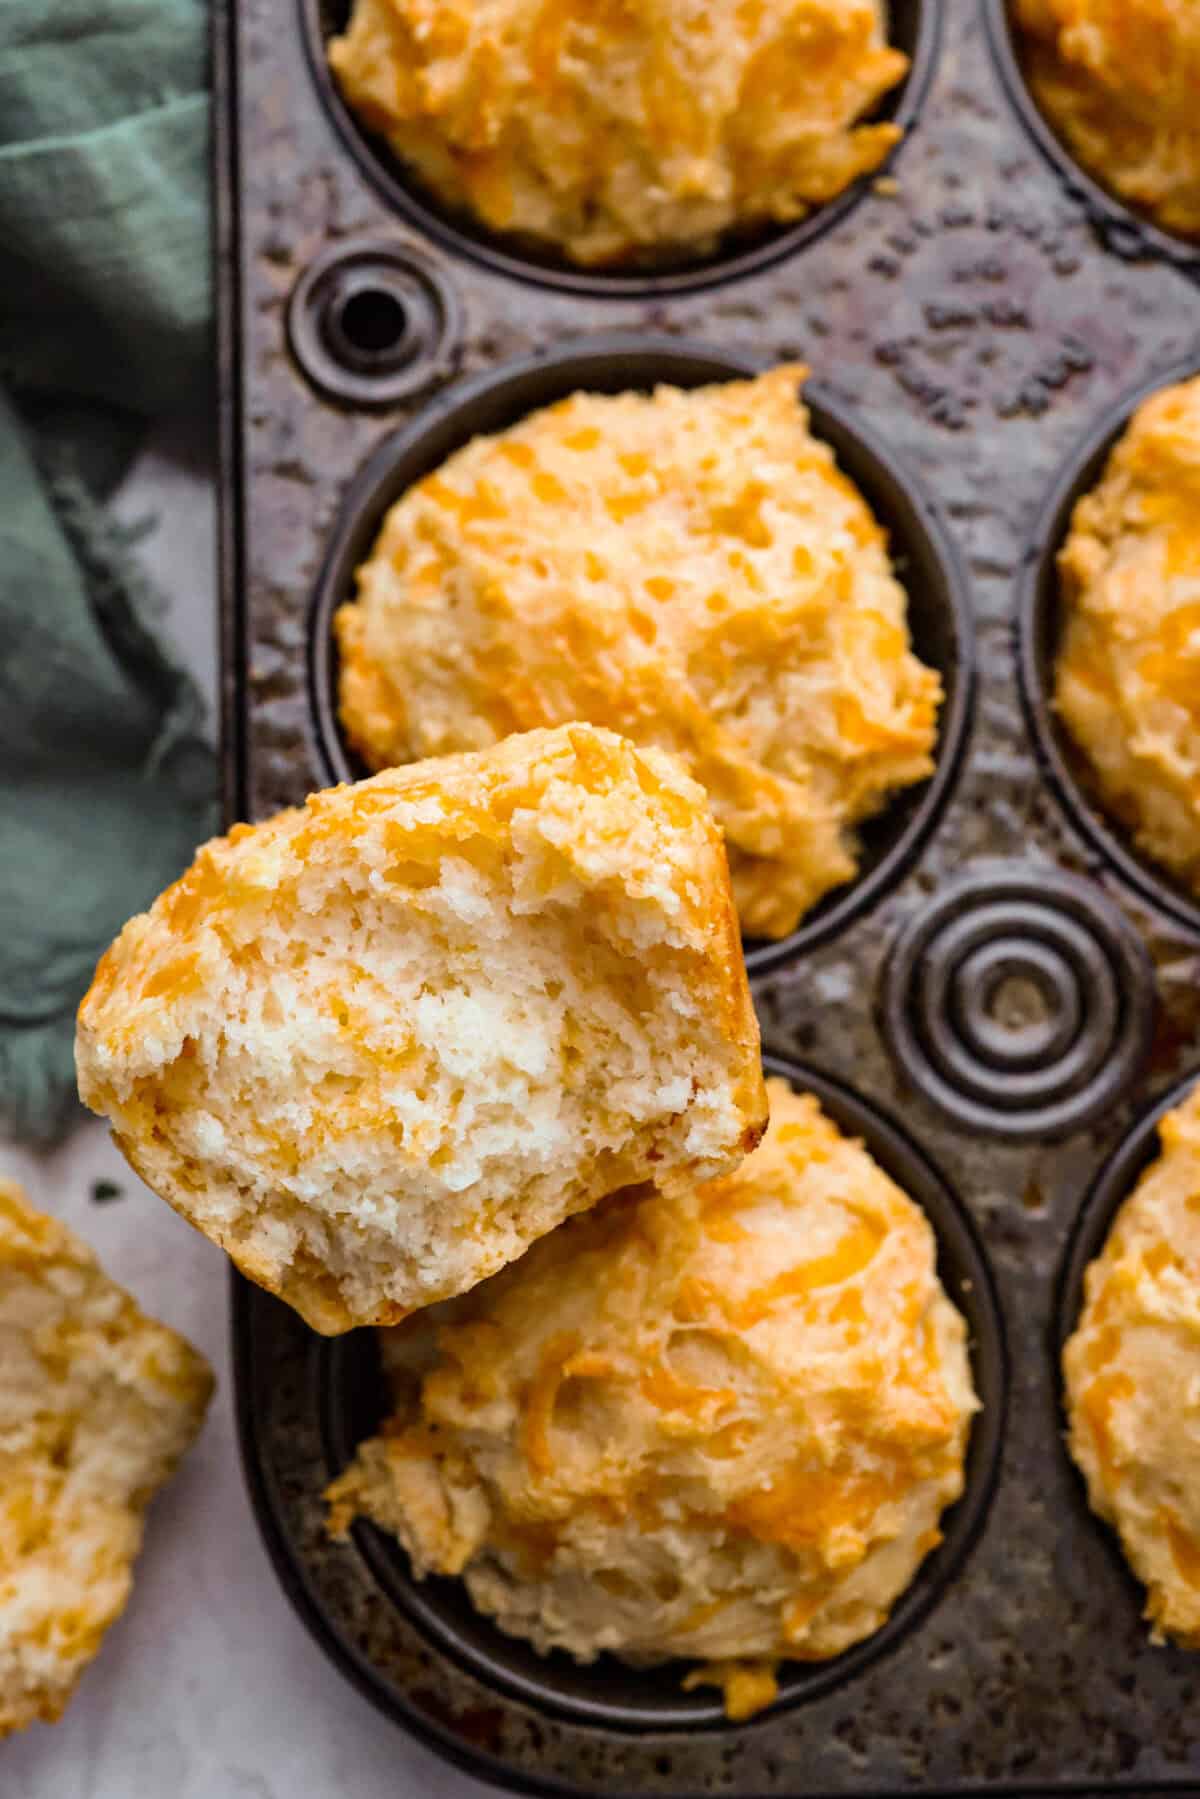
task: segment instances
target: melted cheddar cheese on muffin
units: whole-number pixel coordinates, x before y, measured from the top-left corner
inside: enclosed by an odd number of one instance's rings
[[[60,1716],[83,1672],[128,1601],[146,1508],[200,1429],[214,1383],[205,1361],[178,1334],[144,1315],[129,1295],[107,1278],[90,1249],[60,1222],[35,1210],[14,1185],[0,1180],[0,1738],[38,1719],[51,1723]]]
[[[797,219],[879,165],[902,134],[891,122],[858,123],[907,72],[907,57],[886,44],[880,0],[356,0],[348,29],[328,45],[329,62],[347,102],[368,129],[382,136],[438,200],[471,214],[489,230],[538,240],[583,265],[614,264],[657,253],[707,253],[729,229]]]
[[[652,1178],[717,1175],[735,1167],[767,1122],[757,1024],[749,995],[723,847],[702,791],[675,760],[584,724],[515,736],[478,754],[436,759],[310,796],[306,805],[204,845],[187,873],[127,926],[106,953],[79,1011],[76,1056],[81,1098],[112,1121],[116,1142],[150,1186],[232,1257],[244,1274],[288,1301],[320,1332],[396,1322],[414,1308],[461,1292],[523,1252],[532,1240],[615,1189]]]
[[[1200,377],[1158,392],[1142,404],[1110,458],[1101,481],[1077,505],[1059,561],[1063,623],[1056,673],[1055,707],[1085,758],[1103,803],[1132,833],[1141,849],[1192,888],[1200,891],[1200,383]]]
[[[878,1629],[940,1535],[941,1512],[960,1495],[973,1394],[963,1321],[939,1285],[930,1225],[859,1144],[842,1136],[811,1098],[770,1080],[771,1124],[761,1145],[736,1172],[715,1182],[616,1198],[544,1239],[517,1264],[469,1296],[380,1335],[397,1411],[328,1490],[335,1533],[363,1514],[399,1536],[418,1575],[462,1575],[474,1604],[507,1632],[587,1662],[608,1651],[637,1666],[685,1656],[699,1663],[686,1679],[721,1684],[730,1716],[746,1716],[772,1699],[778,1662],[829,1658]]]
[[[911,651],[905,593],[893,573],[884,532],[826,444],[813,437],[796,389],[807,371],[785,365],[759,377],[687,391],[662,386],[652,394],[578,394],[463,448],[394,504],[357,579],[357,598],[338,612],[341,715],[349,738],[372,768],[495,742],[508,732],[580,718],[677,754],[705,788],[725,836],[740,921],[746,934],[784,937],[822,896],[857,872],[856,824],[932,770],[942,683]]]
[[[1088,1268],[1080,1322],[1064,1353],[1072,1455],[1085,1477],[1092,1508],[1116,1528],[1133,1571],[1147,1588],[1146,1610],[1156,1642],[1168,1636],[1187,1648],[1200,1648],[1200,1086],[1158,1126],[1162,1150],[1120,1210],[1101,1255]]]
[[[1016,18],[1022,39],[1031,90],[1041,110],[1081,165],[1120,198],[1171,233],[1200,237],[1200,7],[1192,0],[1016,0]]]

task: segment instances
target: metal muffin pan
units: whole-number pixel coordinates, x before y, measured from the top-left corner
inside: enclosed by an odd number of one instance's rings
[[[300,0],[305,41],[315,85],[349,152],[394,212],[450,251],[473,258],[496,271],[567,292],[600,296],[647,296],[683,293],[762,270],[808,245],[841,220],[863,196],[874,176],[862,178],[845,191],[793,224],[731,234],[717,250],[703,257],[618,269],[587,270],[555,256],[544,244],[487,232],[467,214],[451,211],[427,190],[378,135],[367,132],[345,102],[324,58],[326,41],[346,28],[353,0]],[[942,17],[939,0],[890,0],[890,39],[911,58],[905,81],[885,95],[873,118],[894,120],[906,132],[915,122],[936,61]]]
[[[747,1725],[728,1726],[707,1697],[682,1695],[672,1670],[643,1675],[535,1657],[492,1632],[442,1583],[413,1584],[398,1550],[364,1525],[347,1545],[327,1541],[320,1491],[382,1404],[369,1339],[325,1344],[280,1304],[235,1277],[232,1290],[241,1435],[251,1491],[283,1584],[332,1659],[382,1708],[472,1771],[525,1790],[578,1795],[1109,1793],[1200,1791],[1200,1660],[1147,1643],[1139,1594],[1061,1447],[1059,1297],[1090,1188],[1135,1172],[1116,1155],[1133,1123],[1200,1060],[1200,940],[1191,903],[1130,864],[1117,832],[1081,827],[1044,752],[1049,561],[1082,441],[1112,434],[1114,406],[1200,362],[1200,298],[1149,235],[1108,246],[1014,109],[979,0],[923,8],[941,47],[897,166],[899,197],[866,193],[811,230],[697,270],[605,278],[537,268],[507,245],[481,245],[382,181],[373,149],[353,148],[316,54],[313,19],[288,0],[244,0],[217,17],[217,238],[220,254],[224,743],[228,816],[259,818],[351,768],[336,733],[328,620],[387,505],[433,456],[551,396],[590,359],[596,384],[638,385],[671,366],[676,380],[802,357],[813,365],[814,418],[890,526],[920,648],[953,676],[938,776],[868,831],[866,871],[788,943],[749,958],[767,1052],[797,1066],[887,1164],[892,1117],[914,1162],[905,1183],[928,1205],[954,1292],[954,1228],[982,1255],[981,1282],[1007,1322],[1007,1407],[994,1396],[986,1322],[972,1315],[977,1372],[987,1403],[971,1451],[989,1464],[950,1519],[951,1534],[878,1638],[823,1668],[795,1670],[781,1702]],[[1017,618],[1034,566],[1042,570],[1036,684]],[[905,806],[942,810],[921,842]],[[958,696],[972,728],[956,760]],[[965,596],[975,649],[953,626]],[[913,557],[912,518],[932,551]]]
[[[568,345],[451,385],[407,427],[381,443],[346,493],[316,588],[310,651],[316,724],[331,780],[354,780],[368,772],[343,739],[337,716],[338,659],[331,621],[338,607],[354,595],[354,571],[368,554],[388,508],[412,485],[477,434],[495,432],[579,389],[604,392],[651,388],[660,381],[688,388],[757,372],[754,359],[667,337],[619,334]],[[815,434],[834,448],[841,468],[855,480],[888,530],[890,546],[909,598],[909,619],[915,649],[942,677],[946,696],[940,717],[935,773],[864,826],[859,875],[815,906],[798,929],[783,940],[747,943],[746,960],[752,975],[765,971],[837,932],[903,874],[933,826],[952,786],[967,736],[972,684],[972,622],[959,559],[934,510],[910,475],[834,397],[812,383],[804,390]]]

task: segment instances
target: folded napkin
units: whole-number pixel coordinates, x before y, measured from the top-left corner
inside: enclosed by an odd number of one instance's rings
[[[48,1141],[62,1130],[74,1111],[73,1014],[100,952],[124,921],[175,876],[214,821],[215,776],[198,695],[155,632],[156,599],[138,573],[130,539],[102,508],[150,420],[165,412],[208,405],[208,316],[206,24],[199,0],[0,0],[0,1125],[23,1138]]]

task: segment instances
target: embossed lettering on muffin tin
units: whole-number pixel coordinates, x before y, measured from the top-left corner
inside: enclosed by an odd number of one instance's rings
[[[982,1408],[972,1421],[964,1495],[943,1516],[944,1540],[929,1556],[878,1632],[829,1661],[783,1665],[777,1709],[801,1703],[858,1674],[920,1623],[956,1572],[982,1526],[994,1486],[1006,1400],[1006,1353],[998,1300],[979,1239],[968,1214],[945,1180],[897,1124],[851,1090],[811,1069],[767,1055],[764,1068],[815,1096],[843,1132],[863,1141],[877,1162],[925,1211],[938,1241],[939,1273],[949,1296],[967,1318],[973,1377]],[[612,1730],[688,1729],[725,1724],[720,1699],[707,1689],[686,1694],[679,1683],[689,1664],[678,1662],[634,1671],[608,1656],[584,1668],[559,1651],[544,1658],[475,1611],[460,1580],[442,1578],[414,1581],[406,1554],[393,1537],[362,1521],[353,1527],[354,1539],[376,1582],[419,1628],[481,1679],[520,1698]],[[324,1343],[317,1350],[327,1479],[332,1479],[350,1461],[357,1443],[377,1429],[387,1406],[372,1332],[359,1331]],[[383,1701],[394,1708],[399,1695],[389,1690]]]
[[[555,256],[545,246],[509,241],[440,203],[403,165],[383,139],[366,131],[344,100],[326,62],[325,43],[345,28],[351,13],[351,0],[298,0],[314,84],[349,151],[395,212],[451,251],[480,261],[498,272],[577,294],[630,298],[694,291],[735,277],[755,273],[803,249],[846,216],[874,180],[887,171],[892,159],[795,223],[731,236],[717,251],[702,258],[618,269],[587,269]],[[890,0],[889,40],[911,58],[906,79],[886,96],[872,118],[893,119],[907,135],[914,129],[937,58],[941,23],[941,0]]]
[[[353,572],[370,551],[385,513],[403,492],[476,434],[494,432],[578,389],[611,392],[650,388],[662,381],[687,387],[755,373],[760,365],[752,360],[682,340],[616,335],[567,346],[455,386],[424,410],[413,424],[379,446],[345,496],[318,582],[312,621],[312,697],[320,740],[332,778],[355,779],[367,772],[345,743],[337,721],[337,653],[331,622],[338,606],[354,596]],[[777,942],[747,941],[745,958],[752,976],[766,971],[841,930],[901,877],[932,830],[952,786],[968,730],[972,676],[972,628],[963,575],[955,552],[930,504],[896,460],[815,381],[803,389],[815,435],[834,447],[840,467],[855,481],[889,532],[889,545],[909,598],[908,615],[916,653],[941,673],[946,693],[939,721],[936,772],[923,784],[893,796],[883,810],[860,828],[861,873],[813,907],[795,932]]]
[[[1011,102],[1031,138],[1061,179],[1071,197],[1081,205],[1109,251],[1123,258],[1155,256],[1200,279],[1200,244],[1163,229],[1124,202],[1078,162],[1034,99],[1022,69],[1018,30],[1013,19],[1013,0],[983,0],[991,47]]]
[[[1018,597],[1018,661],[1021,695],[1037,755],[1052,788],[1076,828],[1130,886],[1164,913],[1193,930],[1200,931],[1200,899],[1169,872],[1140,852],[1126,831],[1107,812],[1095,792],[1083,757],[1056,716],[1052,699],[1060,631],[1059,585],[1056,558],[1068,534],[1075,505],[1100,479],[1111,452],[1142,401],[1163,388],[1194,376],[1200,367],[1194,358],[1146,381],[1101,418],[1065,465],[1047,498],[1026,552]]]

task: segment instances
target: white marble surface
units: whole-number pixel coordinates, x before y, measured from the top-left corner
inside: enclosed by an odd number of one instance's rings
[[[150,1193],[125,1165],[99,1121],[82,1122],[59,1150],[39,1156],[0,1141],[0,1174],[20,1180],[36,1204],[68,1221],[94,1245],[107,1269],[150,1311],[185,1333],[210,1358],[219,1386],[204,1432],[173,1482],[153,1505],[130,1605],[110,1633],[61,1722],[52,1727],[37,1725],[0,1745],[1,1799],[363,1799],[480,1799],[494,1790],[457,1773],[375,1712],[323,1657],[295,1616],[273,1576],[244,1492],[233,1423],[224,1258]],[[126,518],[159,511],[162,521],[143,547],[144,559],[170,601],[169,628],[206,690],[212,694],[216,670],[211,486],[201,455],[174,435],[144,458],[118,500]],[[115,1182],[121,1197],[96,1204],[91,1191],[99,1179]]]

